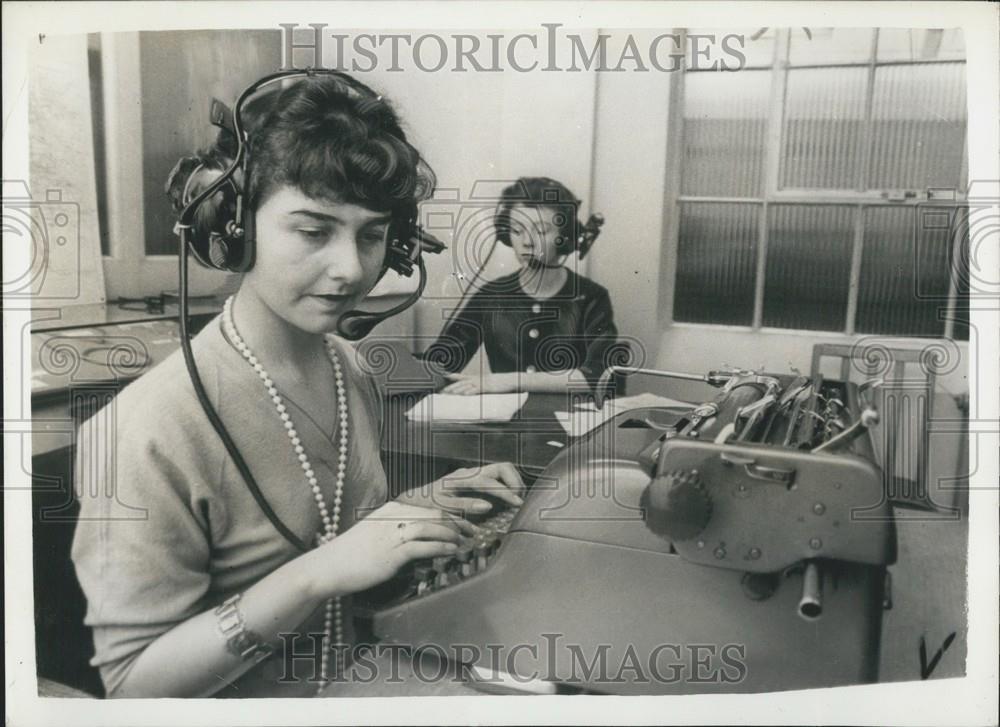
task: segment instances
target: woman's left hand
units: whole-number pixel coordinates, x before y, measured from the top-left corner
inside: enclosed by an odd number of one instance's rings
[[[400,495],[397,500],[406,504],[438,509],[447,512],[466,514],[482,514],[492,509],[492,503],[475,496],[476,491],[485,493],[514,507],[518,507],[523,504],[524,483],[513,465],[505,462],[486,465],[480,468],[461,468],[433,482],[415,488]],[[472,494],[459,494],[467,492]]]
[[[464,374],[445,374],[452,382],[442,389],[440,393],[467,395],[474,395],[484,393],[510,393],[518,390],[517,374],[513,373],[505,373],[495,374],[491,373],[478,376],[472,376]]]

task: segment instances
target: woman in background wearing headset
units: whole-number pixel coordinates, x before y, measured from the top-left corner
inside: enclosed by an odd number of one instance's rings
[[[272,93],[274,99],[250,121],[248,179],[236,179],[255,228],[255,260],[220,317],[208,324],[191,343],[206,393],[246,461],[273,513],[310,549],[300,552],[258,505],[203,412],[179,352],[128,387],[115,399],[116,426],[109,432],[100,414],[82,425],[78,440],[78,487],[95,495],[84,497],[72,555],[88,604],[86,623],[94,629],[95,658],[110,697],[245,696],[308,696],[343,672],[343,652],[335,646],[353,643],[351,594],[385,581],[407,562],[451,553],[474,528],[455,513],[488,511],[490,503],[446,491],[443,480],[387,503],[386,478],[379,459],[380,404],[372,385],[357,369],[352,348],[334,335],[339,320],[370,292],[387,263],[387,242],[399,209],[412,209],[433,190],[433,174],[407,140],[389,103],[361,84],[330,74],[306,78]],[[179,164],[169,190],[182,205],[218,178],[232,154],[233,139],[223,132],[213,150]],[[504,463],[458,474],[463,489],[486,490],[516,506],[523,486],[513,467]],[[193,226],[218,231],[221,192],[198,210]],[[296,675],[283,674],[282,648],[310,654],[323,646],[315,671],[298,656]],[[209,253],[211,258],[228,254],[222,247]]]
[[[575,252],[580,226],[578,219],[579,200],[559,181],[543,178],[521,178],[503,191],[495,219],[496,239],[513,248],[520,266],[518,271],[485,283],[445,328],[427,355],[445,364],[452,382],[442,390],[446,393],[560,392],[581,384],[593,386],[609,363],[618,338],[607,289],[565,267],[567,256]],[[453,373],[465,367],[482,343],[492,372],[483,374]]]

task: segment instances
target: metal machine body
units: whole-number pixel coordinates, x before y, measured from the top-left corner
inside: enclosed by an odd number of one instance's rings
[[[404,591],[372,611],[372,629],[379,639],[418,647],[432,644],[485,669],[606,693],[655,694],[754,692],[876,682],[887,567],[896,560],[893,518],[865,430],[877,420],[864,398],[864,386],[738,371],[720,384],[720,396],[683,414],[660,409],[638,409],[621,414],[562,451],[533,485],[520,510],[497,513],[484,523],[485,535],[451,559],[438,559],[407,574]]]

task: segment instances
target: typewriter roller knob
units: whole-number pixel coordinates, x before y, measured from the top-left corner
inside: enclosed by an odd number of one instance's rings
[[[703,531],[711,518],[712,510],[712,500],[695,470],[683,471],[664,472],[656,478],[646,487],[641,499],[641,504],[644,509],[647,527],[657,534],[673,541],[683,541],[694,537]]]

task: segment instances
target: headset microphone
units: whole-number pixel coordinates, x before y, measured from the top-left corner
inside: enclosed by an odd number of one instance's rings
[[[412,274],[414,264],[418,269],[418,287],[401,303],[385,311],[372,312],[359,310],[348,311],[340,317],[337,327],[338,334],[348,340],[355,341],[367,336],[376,325],[410,307],[422,294],[426,285],[427,275],[422,257],[424,253],[438,254],[447,248],[445,244],[419,226],[414,226],[414,234],[408,244],[412,251],[409,256],[403,255],[397,257],[393,270],[407,277]]]

